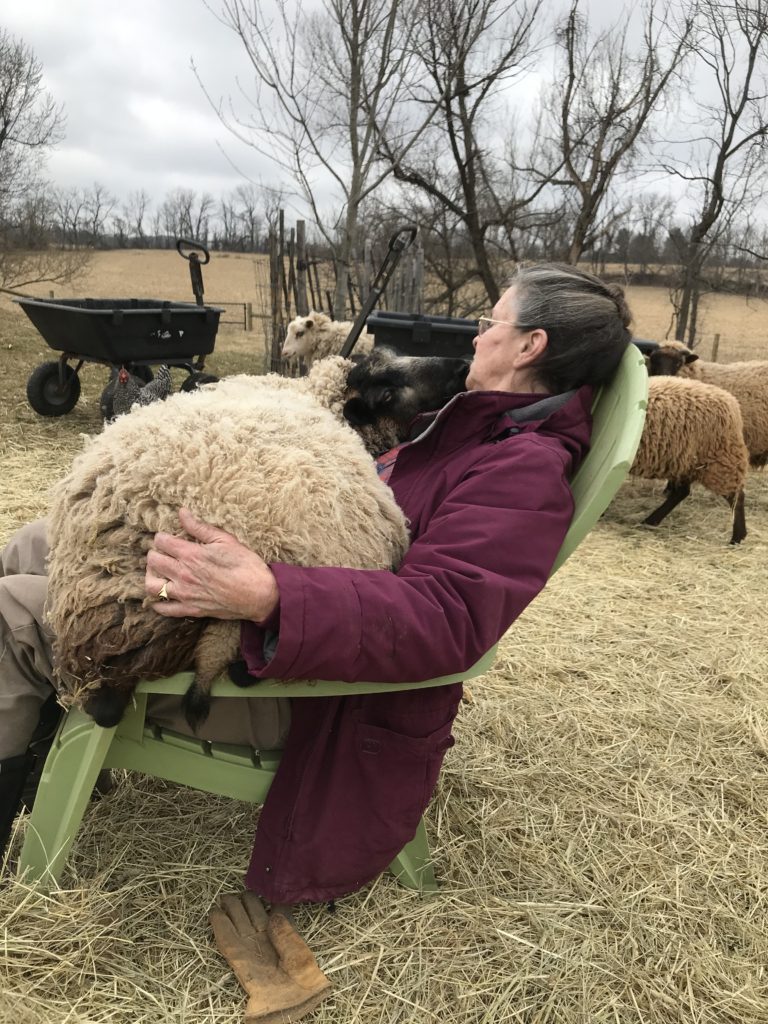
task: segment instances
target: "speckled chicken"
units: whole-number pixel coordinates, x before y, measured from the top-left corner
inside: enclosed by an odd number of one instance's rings
[[[111,389],[111,418],[129,412],[134,404],[146,406],[155,401],[162,400],[169,396],[173,391],[173,386],[170,369],[167,365],[159,365],[152,380],[146,383],[140,378],[132,374],[122,366],[118,372]]]

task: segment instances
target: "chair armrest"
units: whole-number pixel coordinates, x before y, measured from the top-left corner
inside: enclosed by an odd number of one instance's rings
[[[286,682],[279,680],[254,680],[254,686],[243,688],[224,678],[216,681],[211,689],[214,697],[288,697],[339,696],[409,689],[418,689],[445,685],[470,679],[487,672],[493,664],[496,652],[496,645],[479,659],[475,664],[465,671],[417,682],[387,683],[364,682],[354,683],[335,681],[306,681]],[[183,672],[167,678],[153,681],[142,681],[137,687],[137,693],[184,694],[193,679],[193,672]]]

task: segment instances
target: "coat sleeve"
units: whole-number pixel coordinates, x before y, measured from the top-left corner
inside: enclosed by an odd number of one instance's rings
[[[525,442],[491,445],[487,454],[438,505],[425,531],[413,542],[397,572],[272,564],[280,592],[280,627],[278,645],[268,663],[263,658],[263,630],[254,623],[243,623],[241,648],[249,673],[258,678],[311,679],[383,682],[417,681],[467,669],[495,644],[545,584],[572,517],[573,501],[567,478],[569,460],[564,452],[531,436]]]

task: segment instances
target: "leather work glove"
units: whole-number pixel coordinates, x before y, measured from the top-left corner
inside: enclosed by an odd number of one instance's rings
[[[224,895],[209,915],[217,947],[229,964],[248,996],[245,1017],[246,1024],[290,1024],[313,1010],[330,991],[330,983],[319,967],[310,949],[286,917],[277,910],[268,914],[256,894],[247,891],[239,895]]]

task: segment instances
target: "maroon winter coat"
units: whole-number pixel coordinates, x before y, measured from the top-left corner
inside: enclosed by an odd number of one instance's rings
[[[242,653],[251,675],[261,678],[348,680],[351,695],[292,700],[290,730],[280,764],[261,813],[246,885],[272,902],[327,901],[355,890],[382,872],[413,835],[435,787],[461,696],[461,685],[368,695],[354,693],[354,681],[415,681],[465,670],[494,644],[544,586],[571,519],[574,505],[567,481],[588,447],[592,391],[586,386],[547,419],[521,424],[520,434],[503,436],[510,424],[503,412],[531,404],[543,396],[487,392],[461,393],[438,413],[430,429],[400,451],[389,483],[410,524],[411,545],[398,572],[272,565],[280,590],[280,630],[276,653],[266,665],[262,653],[264,631],[253,622],[242,625]]]

